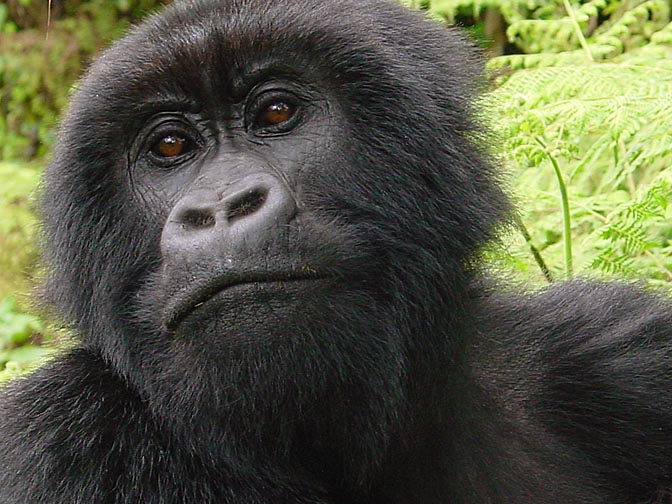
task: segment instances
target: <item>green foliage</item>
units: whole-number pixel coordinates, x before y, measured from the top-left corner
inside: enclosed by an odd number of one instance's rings
[[[507,32],[523,39],[537,37],[537,44],[522,44],[529,50],[541,51],[537,54],[503,56],[490,61],[490,68],[507,68],[509,73],[496,78],[497,86],[485,100],[502,142],[501,159],[516,175],[514,192],[519,195],[522,220],[555,276],[568,276],[567,261],[575,261],[581,273],[648,278],[655,282],[670,282],[672,277],[672,212],[667,203],[672,197],[672,47],[670,13],[666,2],[647,1],[632,5],[625,2],[588,2],[574,7],[572,14],[581,26],[588,22],[587,16],[614,14],[581,43],[581,31],[567,51],[560,52],[555,38],[560,25],[551,22],[534,24],[536,31],[523,31],[520,24]],[[553,175],[553,160],[559,160],[563,177],[569,188],[569,215],[561,216],[558,180]],[[509,237],[515,259],[508,262],[520,268],[521,257],[529,244],[519,237]],[[571,241],[576,256],[567,258],[567,240]],[[564,242],[559,230],[567,226],[572,230]],[[528,254],[525,269],[529,270],[532,255]]]
[[[46,12],[43,0],[22,0],[22,4],[0,0],[0,104],[0,160],[40,158],[46,154],[53,142],[55,126],[60,113],[65,108],[70,90],[86,63],[99,48],[121,34],[133,19],[159,3],[155,0],[118,0],[114,2],[96,0],[68,2],[60,20],[55,20],[46,28]],[[32,9],[41,14],[44,9],[45,27],[18,31],[20,26],[9,17],[9,6],[13,6],[15,11],[31,13]]]
[[[47,356],[48,352],[45,348],[37,345],[40,341],[39,336],[43,329],[42,322],[35,316],[19,312],[14,297],[8,297],[0,302],[0,368],[4,368],[9,360],[20,365],[25,365]]]
[[[508,271],[512,268],[540,281],[571,276],[575,271],[584,275],[614,275],[644,278],[670,286],[672,272],[672,210],[667,203],[672,197],[672,32],[669,2],[662,0],[589,0],[585,1],[491,0],[409,0],[405,3],[428,11],[432,17],[452,23],[484,25],[488,21],[483,12],[497,11],[508,43],[503,54],[487,62],[493,74],[493,88],[484,100],[483,109],[488,110],[487,119],[499,136],[495,152],[513,176],[511,191],[519,202],[518,232],[506,234],[504,247],[487,252],[494,266]],[[485,25],[482,33],[495,33]]]
[[[42,345],[41,334],[43,330],[43,324],[37,317],[20,312],[13,297],[8,297],[0,302],[0,384],[24,372],[33,368],[52,354],[52,349]]]
[[[37,257],[34,242],[34,238],[36,227],[36,220],[33,210],[33,200],[34,190],[38,183],[41,171],[39,166],[34,164],[0,162],[0,231],[0,299],[16,291],[26,292],[30,285],[30,278],[35,267]]]
[[[556,19],[562,3],[544,0],[401,0],[404,4],[410,7],[425,10],[432,16],[453,25],[459,19],[471,18],[479,19],[485,10],[494,9],[501,13],[508,25],[518,22],[523,23],[527,21],[541,19]]]
[[[597,61],[609,60],[638,49],[650,43],[657,44],[664,43],[670,32],[670,10],[668,2],[661,0],[652,0],[641,2],[624,2],[601,0],[595,0],[582,4],[572,7],[567,4],[563,14],[557,18],[527,19],[512,21],[507,30],[508,39],[526,54],[514,54],[496,58],[490,62],[490,68],[518,69],[545,66],[562,66]],[[657,47],[663,50],[661,54],[669,52],[668,48]],[[604,17],[608,20],[598,24],[599,20]]]
[[[9,14],[7,6],[3,3],[0,3],[0,33],[5,31],[9,31],[8,20],[9,22]]]
[[[26,313],[10,293],[19,293],[22,298],[30,289],[32,272],[35,268],[36,258],[34,243],[34,236],[36,221],[32,207],[32,195],[39,179],[40,170],[36,165],[21,163],[0,163],[0,178],[3,182],[0,186],[0,382],[27,368],[47,354],[47,350],[40,345],[43,340],[43,325],[36,316]]]
[[[53,38],[47,50],[36,47],[46,44],[41,38],[35,39],[36,35],[22,33],[21,36],[0,35],[0,43],[9,50],[0,53],[0,137],[0,159],[29,159],[46,153],[45,145],[51,144],[58,111],[64,107],[72,77],[80,72],[80,63],[68,50],[69,42],[60,38]]]

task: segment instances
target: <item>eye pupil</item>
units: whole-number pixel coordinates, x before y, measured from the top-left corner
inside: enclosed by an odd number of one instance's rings
[[[166,135],[154,146],[153,151],[156,154],[161,157],[168,158],[179,156],[185,152],[187,148],[187,140],[181,137],[173,135]]]
[[[258,120],[258,125],[261,127],[266,127],[275,126],[283,123],[292,118],[295,112],[295,108],[291,105],[285,102],[278,102],[270,105],[263,110]]]

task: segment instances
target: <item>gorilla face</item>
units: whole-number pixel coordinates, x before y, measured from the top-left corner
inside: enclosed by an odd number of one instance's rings
[[[293,300],[308,306],[338,286],[337,276],[350,276],[344,267],[342,258],[348,241],[319,223],[304,206],[306,187],[300,182],[303,173],[318,169],[310,164],[336,164],[326,156],[316,159],[310,154],[328,152],[327,146],[333,142],[331,123],[337,118],[327,113],[330,99],[313,91],[297,77],[278,77],[254,79],[235,95],[241,99],[212,105],[216,113],[204,110],[192,113],[162,111],[151,118],[138,137],[133,154],[137,185],[133,189],[137,196],[153,195],[147,210],[150,214],[156,207],[168,209],[162,228],[160,243],[160,270],[154,273],[154,279],[145,299],[152,299],[149,312],[161,316],[154,324],[178,335],[200,333],[203,322],[210,328],[207,344],[239,340],[271,337],[297,313]],[[232,324],[232,313],[239,321]],[[230,338],[220,336],[231,331]]]
[[[407,378],[422,353],[423,367],[446,361],[447,347],[439,338],[460,308],[460,295],[470,276],[469,260],[508,208],[473,140],[478,134],[464,97],[471,94],[478,61],[459,37],[391,3],[372,1],[231,0],[178,3],[109,49],[88,73],[74,97],[46,183],[44,198],[51,298],[87,343],[100,350],[150,404],[158,417],[180,429],[192,429],[212,447],[211,438],[237,433],[227,450],[252,444],[285,453],[299,432],[317,446],[331,437],[365,462],[381,453],[414,387]],[[377,441],[352,440],[351,432],[370,433]]]

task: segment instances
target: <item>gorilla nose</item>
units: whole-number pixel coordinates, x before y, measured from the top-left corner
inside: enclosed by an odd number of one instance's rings
[[[162,250],[165,255],[184,254],[193,251],[224,247],[233,252],[243,249],[249,252],[258,247],[267,247],[286,233],[287,225],[294,217],[297,209],[294,198],[285,185],[274,176],[263,174],[255,174],[242,179],[226,189],[224,193],[209,189],[201,189],[190,193],[179,200],[171,212],[163,230],[162,239]]]

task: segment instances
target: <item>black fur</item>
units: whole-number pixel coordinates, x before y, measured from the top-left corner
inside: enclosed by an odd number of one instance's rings
[[[480,248],[508,218],[511,209],[480,146],[482,133],[473,119],[472,100],[481,81],[479,57],[459,35],[383,0],[197,0],[178,3],[139,27],[101,56],[75,91],[45,183],[43,198],[48,299],[81,339],[78,347],[4,390],[0,402],[0,504],[193,504],[197,503],[450,504],[607,504],[653,502],[670,485],[672,437],[672,311],[669,300],[633,285],[572,282],[532,294],[508,292],[483,279],[475,262]],[[266,106],[290,102],[297,114],[277,129],[258,126]],[[187,152],[175,157],[156,155],[157,142],[185,137]]]

